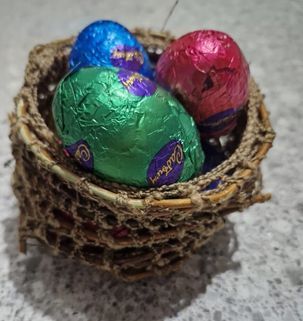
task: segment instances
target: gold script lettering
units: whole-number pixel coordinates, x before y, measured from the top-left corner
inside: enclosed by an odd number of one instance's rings
[[[182,147],[179,143],[174,149],[172,153],[164,165],[159,169],[154,177],[149,177],[149,180],[153,183],[151,184],[156,184],[160,177],[165,174],[166,178],[171,171],[172,171],[175,164],[181,164],[184,158]]]
[[[142,82],[143,79],[141,75],[137,73],[133,73],[127,80],[124,80],[122,81],[124,85],[128,88],[130,88],[133,84],[136,81],[134,80],[139,80],[137,81]]]
[[[89,151],[86,145],[82,144],[80,144],[77,149],[75,155],[74,155],[77,160],[79,161],[83,161],[85,162],[89,160],[91,156]]]
[[[141,52],[137,51],[120,51],[117,49],[115,49],[112,54],[112,57],[118,59],[125,59],[126,61],[130,61],[134,59],[135,60],[139,61],[140,64],[143,64],[144,60],[144,59]]]

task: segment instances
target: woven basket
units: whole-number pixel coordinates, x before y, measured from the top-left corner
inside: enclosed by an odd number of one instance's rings
[[[177,270],[183,260],[209,240],[214,233],[223,227],[225,214],[244,209],[254,203],[268,200],[270,195],[261,193],[261,182],[260,163],[271,146],[274,136],[263,101],[263,97],[254,81],[250,81],[250,98],[247,107],[241,116],[236,131],[236,139],[228,144],[229,158],[210,172],[186,182],[155,188],[141,189],[104,181],[88,173],[81,171],[77,164],[64,156],[54,133],[51,112],[51,103],[55,87],[67,70],[67,60],[74,38],[37,46],[30,53],[23,86],[15,101],[17,110],[10,115],[12,148],[16,163],[13,179],[13,188],[20,204],[20,220],[19,231],[21,252],[26,252],[26,242],[28,238],[35,238],[48,246],[54,253],[78,259],[103,270],[110,271],[116,276],[129,282],[157,274],[160,275]],[[145,46],[152,60],[156,61],[163,50],[174,38],[168,33],[157,33],[136,28],[134,33]],[[210,190],[206,187],[219,178],[222,182],[216,189]]]

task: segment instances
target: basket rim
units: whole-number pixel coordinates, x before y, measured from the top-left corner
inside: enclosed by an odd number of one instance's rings
[[[31,130],[24,119],[27,114],[26,105],[21,96],[19,97],[16,106],[17,123],[19,128],[19,133],[25,144],[30,150],[45,167],[67,182],[73,184],[81,184],[86,191],[91,195],[116,204],[121,195],[86,180],[85,178],[79,176],[68,169],[58,164],[40,142],[37,137]],[[142,209],[148,207],[179,209],[193,208],[198,205],[190,198],[172,198],[159,200],[146,198],[140,199],[128,197],[126,201],[129,207],[138,209]],[[203,200],[211,204],[215,204],[219,201],[224,202],[230,199],[237,193],[240,188],[236,182],[232,182],[219,191],[215,191],[203,196]],[[272,141],[266,141],[261,143],[255,155],[255,159],[251,162],[252,168],[243,168],[236,177],[244,179],[253,174],[253,167],[258,166],[269,150],[272,146]],[[272,129],[269,118],[269,114],[263,100],[258,109],[260,120],[266,128]],[[262,202],[270,198],[269,194],[259,194],[254,197],[251,203]]]
[[[217,205],[227,202],[237,196],[247,182],[255,175],[260,163],[272,145],[275,134],[270,124],[269,115],[264,104],[264,98],[253,78],[250,79],[250,98],[246,110],[247,122],[238,145],[229,158],[209,172],[194,178],[186,182],[175,183],[159,189],[140,189],[133,191],[120,184],[107,182],[103,183],[72,169],[64,162],[58,161],[56,156],[49,147],[58,142],[54,133],[48,126],[40,113],[37,98],[39,84],[41,77],[45,77],[51,71],[58,53],[64,60],[75,38],[70,36],[69,38],[56,40],[48,43],[35,46],[30,52],[25,73],[24,83],[15,100],[16,109],[10,118],[14,131],[24,143],[25,147],[33,152],[34,157],[40,166],[44,168],[75,188],[80,189],[89,196],[98,200],[106,201],[114,206],[126,206],[140,211],[146,208],[188,209],[189,211],[202,208],[207,204],[214,209]],[[169,32],[158,32],[148,29],[137,28],[132,31],[147,48],[158,46],[163,49],[175,39]],[[233,175],[228,175],[226,182],[216,189],[205,191],[199,187],[216,179],[222,170],[232,168],[232,163],[237,163],[238,167]],[[260,202],[269,199],[269,195],[252,194],[248,203]],[[182,196],[177,194],[182,190],[186,191]],[[35,128],[37,124],[40,129],[38,133]],[[247,148],[251,151],[250,155],[246,152]]]

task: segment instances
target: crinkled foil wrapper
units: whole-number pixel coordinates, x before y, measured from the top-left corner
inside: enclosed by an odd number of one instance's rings
[[[135,186],[154,186],[167,185],[179,181],[186,181],[201,171],[204,159],[199,137],[194,121],[176,99],[149,79],[137,73],[128,70],[111,67],[91,67],[79,69],[68,75],[58,85],[53,102],[53,115],[58,135],[62,141],[66,153],[74,157],[83,167],[108,180]]]
[[[104,20],[100,20],[89,25],[80,32],[72,48],[69,60],[70,69],[88,66],[113,66],[132,70],[140,73],[149,78],[153,79],[154,75],[154,72],[147,53],[143,47],[131,33],[123,26],[113,21]]]
[[[194,118],[199,127],[202,136],[209,137],[216,137],[227,134],[235,127],[237,122],[238,110],[244,106],[248,99],[248,91],[249,67],[240,49],[231,37],[222,32],[210,30],[202,30],[189,33],[183,36],[172,43],[162,55],[157,63],[156,72],[156,80],[164,87],[171,90],[181,101],[185,107]]]

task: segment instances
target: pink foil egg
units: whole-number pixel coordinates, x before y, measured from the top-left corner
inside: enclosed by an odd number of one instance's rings
[[[159,84],[170,90],[180,99],[184,106],[196,121],[202,137],[208,138],[213,137],[218,137],[228,134],[233,130],[237,123],[238,111],[247,103],[248,97],[249,67],[239,47],[233,39],[223,32],[211,30],[199,30],[187,34],[174,41],[165,51],[161,56],[156,67],[156,78]]]

